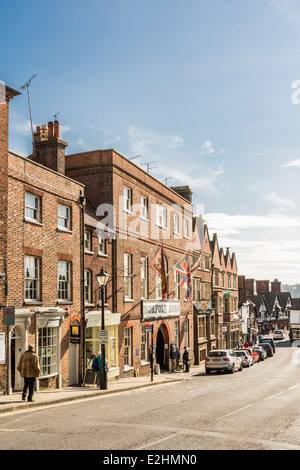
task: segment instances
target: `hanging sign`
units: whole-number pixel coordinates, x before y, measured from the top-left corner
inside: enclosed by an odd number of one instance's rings
[[[102,344],[108,344],[108,330],[99,330],[99,343]]]
[[[80,344],[80,340],[81,336],[80,331],[80,326],[78,325],[71,325],[70,330],[70,343],[75,344]]]
[[[3,324],[8,325],[15,325],[15,307],[4,307],[3,310]]]

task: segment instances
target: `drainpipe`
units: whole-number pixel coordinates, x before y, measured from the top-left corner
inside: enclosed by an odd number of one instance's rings
[[[81,206],[81,264],[81,299],[82,321],[82,339],[83,345],[82,368],[82,383],[84,379],[84,375],[86,360],[85,335],[86,335],[85,328],[85,322],[86,324],[85,315],[85,297],[84,293],[85,289],[85,273],[84,252],[85,254],[84,247],[84,240],[85,224],[84,220],[86,199],[80,190],[79,202]]]

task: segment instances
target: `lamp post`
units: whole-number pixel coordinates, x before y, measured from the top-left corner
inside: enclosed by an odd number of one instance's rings
[[[104,291],[108,281],[109,277],[109,276],[105,271],[103,265],[102,268],[100,272],[96,276],[101,292],[102,312],[102,324],[101,331],[105,330],[105,326],[104,303]],[[101,360],[100,383],[100,388],[103,389],[107,389],[107,374],[105,364],[105,343],[101,343]]]

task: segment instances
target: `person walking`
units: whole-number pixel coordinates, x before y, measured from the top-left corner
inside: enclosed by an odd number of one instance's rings
[[[101,352],[99,351],[97,355],[98,356],[94,358],[92,365],[92,369],[96,377],[97,386],[100,388],[100,383],[101,365]]]
[[[183,363],[185,367],[185,372],[189,372],[189,356],[188,351],[186,347],[187,346],[184,346],[183,361]]]
[[[34,347],[32,345],[28,345],[28,350],[23,353],[19,361],[17,368],[21,375],[24,379],[24,385],[22,395],[22,401],[26,401],[27,389],[29,390],[28,397],[28,402],[34,402],[33,398],[35,383],[36,378],[40,376],[40,368],[39,361],[38,357],[34,351]]]

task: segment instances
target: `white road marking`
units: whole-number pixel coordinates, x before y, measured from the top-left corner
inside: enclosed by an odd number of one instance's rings
[[[250,404],[244,407],[227,414],[221,417],[216,420],[217,421],[221,419],[223,419],[227,417],[242,411],[253,406],[255,404],[251,403],[253,404]]]
[[[285,392],[280,392],[277,394],[273,395],[266,398],[264,399],[267,400],[268,400],[283,394]]]
[[[295,385],[289,388],[289,390],[295,389],[295,388],[299,387],[299,384]]]

